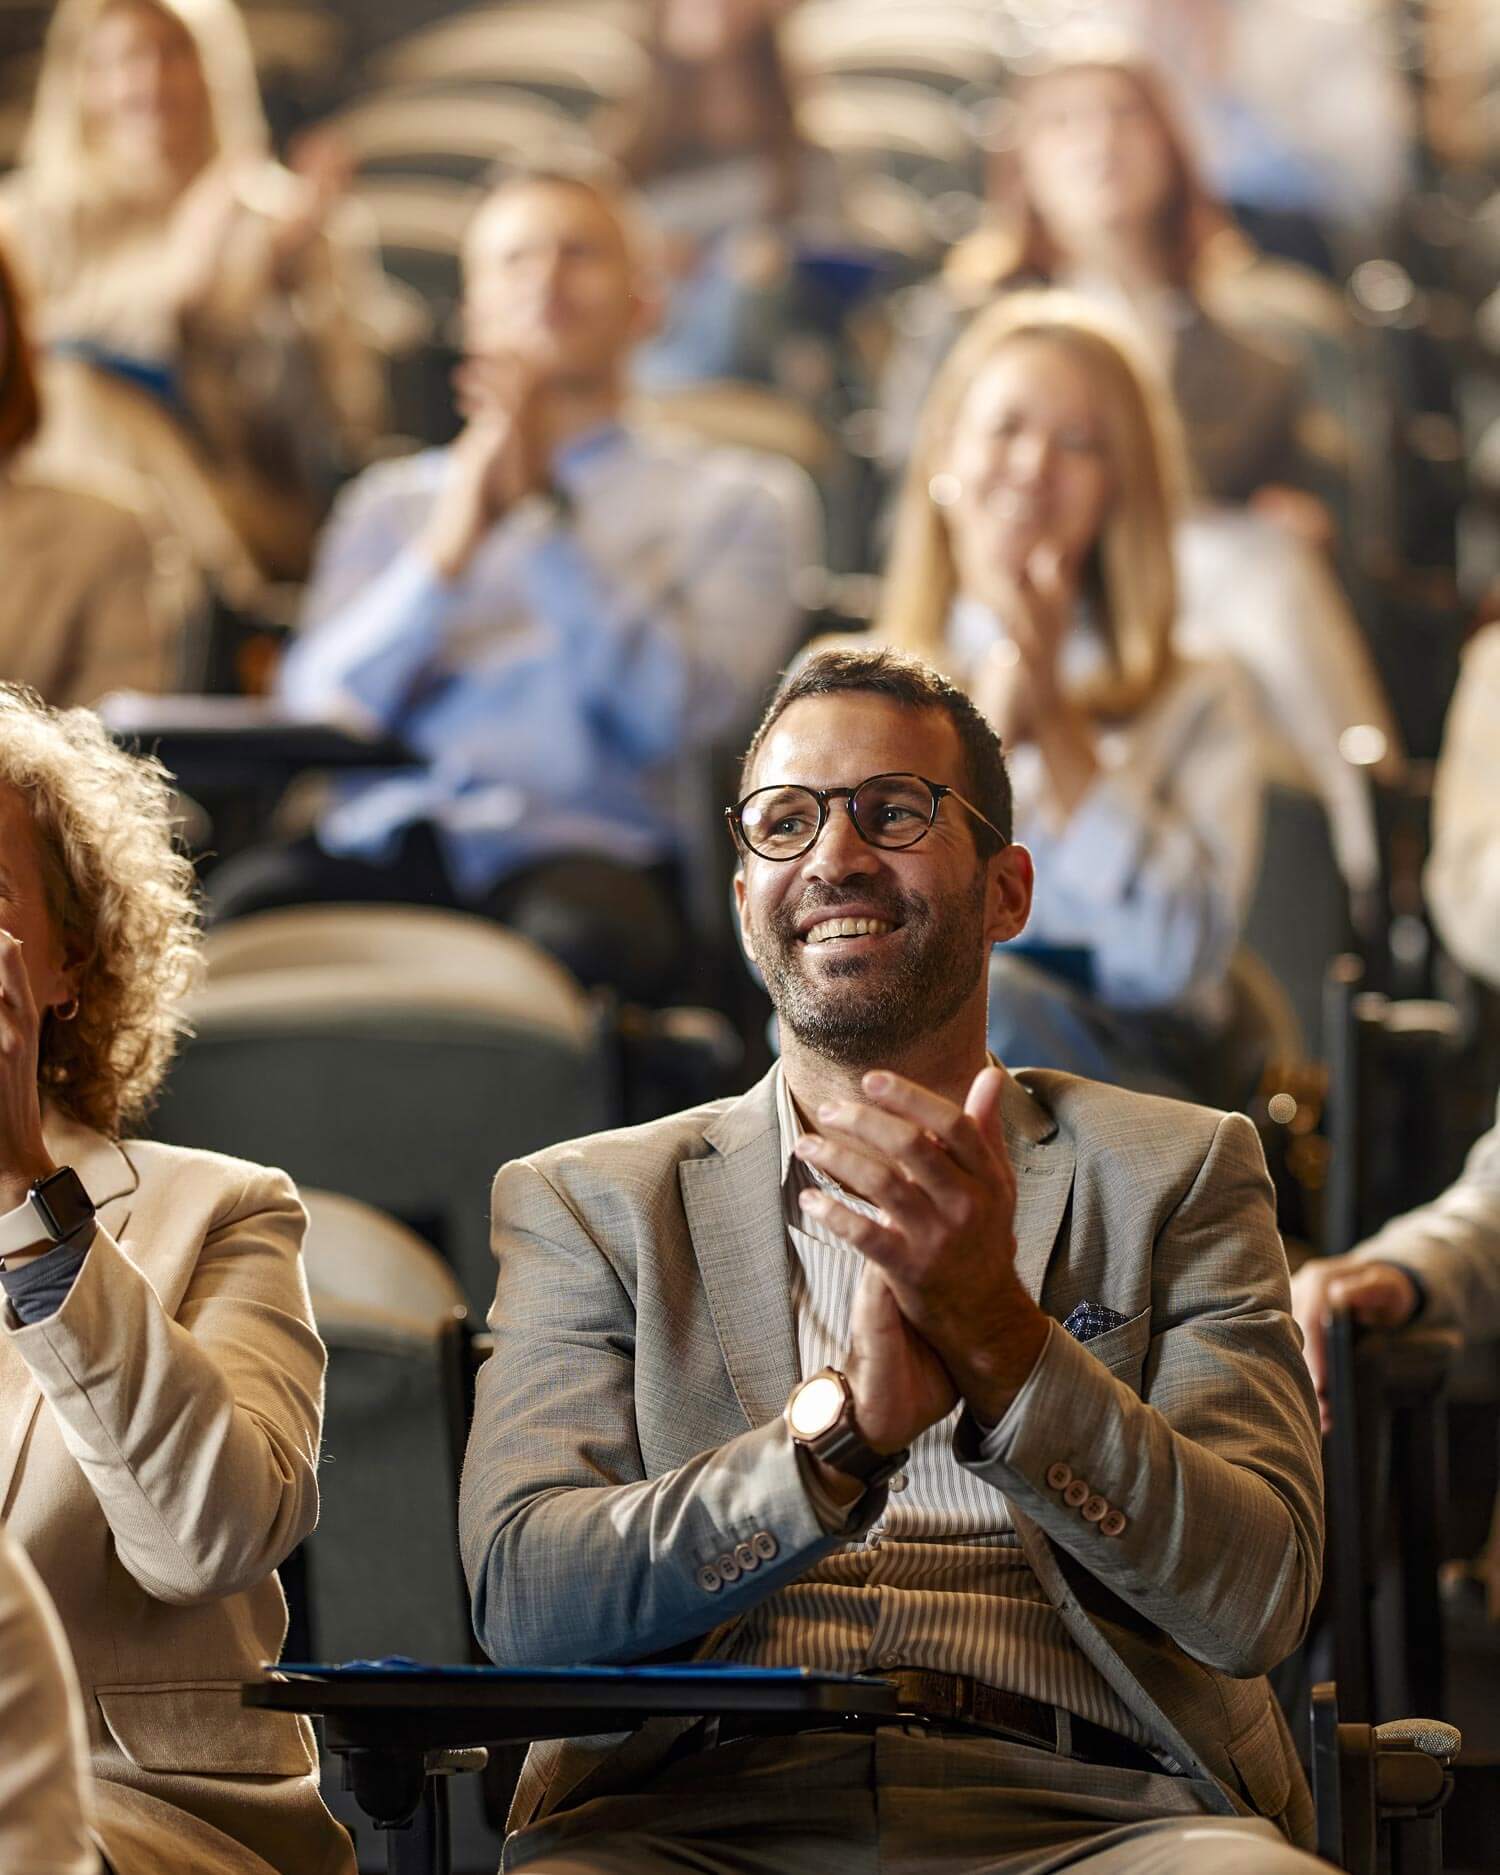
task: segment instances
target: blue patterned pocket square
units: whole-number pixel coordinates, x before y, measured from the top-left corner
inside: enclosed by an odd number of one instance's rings
[[[1061,1326],[1080,1343],[1085,1343],[1122,1325],[1129,1318],[1094,1301],[1083,1301],[1077,1304]]]

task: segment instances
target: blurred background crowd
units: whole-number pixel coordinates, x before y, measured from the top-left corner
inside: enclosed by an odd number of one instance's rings
[[[388,1209],[446,1256],[472,1309],[487,1305],[486,1182],[512,1152],[743,1084],[776,1041],[734,935],[723,808],[738,794],[738,755],[770,684],[812,644],[861,635],[922,655],[968,689],[1002,734],[1039,889],[1031,929],[992,963],[992,1043],[1002,1056],[1247,1109],[1261,1126],[1293,1255],[1338,1252],[1445,1185],[1494,1111],[1500,910],[1500,8],[1474,0],[530,0],[458,8],[420,0],[4,0],[0,36],[0,677],[85,707],[167,761],[209,908],[208,978],[155,1125],[163,1137],[285,1164],[300,1181]],[[1496,1467],[1472,1448],[1451,1556],[1479,1550]]]
[[[994,960],[992,1040],[1002,1055],[1233,1105],[1261,1105],[1295,1230],[1318,1239],[1326,1171],[1326,969],[1352,951],[1367,991],[1433,1003],[1482,1064],[1497,935],[1492,758],[1500,547],[1500,19],[1478,0],[932,0],[554,0],[468,7],[70,0],[0,10],[1,677],[89,706],[169,759],[217,928],[254,912],[354,902],[473,913],[534,945],[652,1034],[685,1005],[712,1012],[710,1055],[737,1076],[773,1043],[731,930],[723,822],[745,729],[772,681],[813,642],[865,633],[928,658],[967,686],[1002,733],[1041,887],[1029,932]],[[1483,1065],[1441,1155],[1451,1162],[1485,1103]]]

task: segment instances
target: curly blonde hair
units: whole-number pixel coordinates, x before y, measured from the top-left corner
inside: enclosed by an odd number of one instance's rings
[[[67,949],[81,959],[77,975],[78,1015],[71,1023],[47,1019],[40,1037],[38,1079],[43,1092],[74,1119],[116,1138],[149,1110],[185,1027],[181,1004],[198,977],[200,920],[192,865],[174,838],[170,779],[159,761],[129,755],[114,744],[95,715],[83,709],[55,710],[23,686],[0,682],[0,784],[17,790],[31,812],[50,912]]]

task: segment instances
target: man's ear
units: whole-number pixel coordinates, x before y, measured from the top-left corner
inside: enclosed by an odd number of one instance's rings
[[[1011,842],[987,861],[987,936],[990,942],[1004,942],[1019,935],[1028,921],[1033,896],[1034,872],[1032,857],[1024,846]]]
[[[742,947],[747,957],[755,962],[755,955],[750,927],[743,859],[742,858],[733,876],[733,888],[736,911],[738,915]]]

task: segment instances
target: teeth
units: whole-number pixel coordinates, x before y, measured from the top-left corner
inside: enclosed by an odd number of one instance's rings
[[[887,934],[896,927],[880,919],[861,918],[840,918],[825,920],[811,928],[806,935],[805,941],[810,944],[820,943],[835,938]]]

